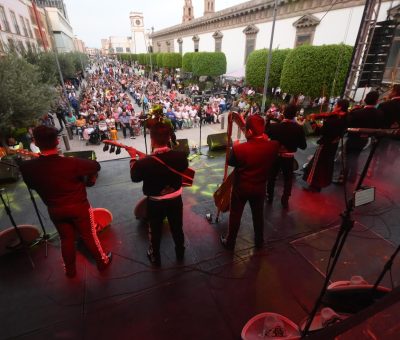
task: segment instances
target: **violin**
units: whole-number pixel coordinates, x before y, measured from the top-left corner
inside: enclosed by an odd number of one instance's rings
[[[323,120],[330,117],[335,116],[343,117],[348,113],[341,111],[334,111],[330,112],[326,112],[317,114],[310,114],[305,118],[310,121]]]

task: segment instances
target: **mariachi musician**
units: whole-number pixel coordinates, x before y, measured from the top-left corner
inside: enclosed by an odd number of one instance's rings
[[[384,116],[384,128],[400,128],[400,84],[394,84],[389,95],[389,100],[382,103],[377,107],[383,112]]]
[[[364,100],[365,106],[361,108],[354,109],[349,112],[347,116],[347,127],[352,128],[369,128],[373,129],[382,128],[385,126],[383,112],[376,108],[380,94],[376,91],[370,91],[366,96]],[[353,133],[349,132],[346,144],[346,164],[344,177],[350,182],[355,182],[358,171],[358,159],[361,152],[368,142],[369,136],[365,136],[358,133]]]
[[[176,145],[177,145],[176,137],[173,126],[172,121],[163,114],[163,109],[161,105],[154,105],[150,111],[150,115],[145,124],[147,129],[151,130],[154,125],[160,122],[164,124],[169,127],[170,131],[170,141],[168,145],[172,147]]]
[[[143,192],[147,199],[147,218],[150,228],[150,244],[147,255],[151,263],[156,266],[161,266],[160,246],[163,222],[166,216],[167,217],[175,244],[176,259],[179,261],[183,260],[185,248],[184,244],[183,221],[182,184],[182,177],[180,174],[188,168],[188,161],[185,153],[177,151],[171,150],[168,146],[170,139],[170,126],[161,122],[158,122],[151,126],[150,135],[153,154],[138,160],[136,158],[136,150],[132,148],[126,148],[131,157],[131,178],[133,182],[139,182],[143,181]]]
[[[284,191],[281,200],[282,207],[286,209],[290,206],[288,202],[291,192],[293,179],[294,155],[298,148],[303,149],[304,150],[307,146],[304,129],[294,121],[297,111],[297,105],[289,105],[285,107],[283,114],[284,118],[281,123],[275,124],[271,124],[266,130],[267,135],[273,140],[277,140],[281,144],[277,160],[272,170],[267,186],[267,200],[270,205],[273,201],[275,182],[277,176],[280,170],[282,170],[284,181]]]
[[[304,189],[309,191],[318,192],[323,188],[329,185],[332,181],[334,166],[334,158],[341,138],[342,138],[346,128],[346,117],[349,105],[348,100],[342,99],[336,103],[333,111],[330,113],[316,114],[310,115],[310,119],[316,119],[323,118],[323,125],[316,128],[316,133],[319,133],[321,136],[317,142],[319,145],[313,157],[307,165],[303,175],[303,180],[308,184]]]
[[[233,250],[239,229],[242,215],[245,204],[249,201],[252,214],[255,237],[255,246],[259,248],[263,247],[264,241],[263,235],[264,229],[264,203],[266,187],[266,182],[278,154],[279,144],[277,141],[271,141],[264,133],[265,123],[263,118],[258,115],[253,115],[248,118],[246,122],[246,134],[247,142],[234,145],[231,151],[228,164],[234,167],[233,176],[233,181],[230,199],[230,211],[227,237],[221,236],[220,240],[223,246],[229,250]]]
[[[96,228],[93,216],[93,212],[87,197],[86,186],[94,185],[100,167],[99,162],[77,158],[64,157],[58,156],[58,131],[54,128],[41,125],[33,130],[34,141],[41,151],[40,157],[21,163],[20,168],[23,178],[28,187],[36,191],[48,208],[49,215],[59,234],[61,242],[61,250],[64,263],[65,273],[70,278],[76,276],[76,270],[75,232],[79,233],[86,246],[96,261],[98,269],[101,271],[107,268],[111,262],[111,251],[107,255],[101,245],[96,233]]]

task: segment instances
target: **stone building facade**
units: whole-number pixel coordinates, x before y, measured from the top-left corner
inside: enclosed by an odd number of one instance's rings
[[[174,26],[154,32],[151,37],[154,52],[178,52],[182,53],[198,51],[221,51],[225,53],[227,58],[227,72],[244,73],[244,67],[248,55],[254,50],[268,47],[272,26],[274,0],[252,0],[217,12],[209,11],[210,5],[214,9],[214,1],[205,0],[204,15]],[[333,4],[331,0],[281,0],[278,6],[273,48],[293,48],[302,44],[310,44],[315,45],[345,43],[353,46],[356,39],[364,8],[365,0],[348,0],[338,1]],[[380,9],[380,20],[386,20],[389,10],[398,5],[400,1],[387,1],[383,0]]]

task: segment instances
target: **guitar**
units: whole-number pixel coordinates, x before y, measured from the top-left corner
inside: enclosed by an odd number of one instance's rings
[[[191,168],[187,168],[184,172],[180,172],[167,165],[157,157],[146,154],[137,150],[132,147],[123,144],[112,140],[103,140],[104,145],[103,151],[107,151],[110,149],[111,153],[115,151],[119,155],[121,148],[128,150],[134,150],[137,158],[143,158],[147,156],[151,157],[166,167],[171,171],[178,174],[182,177],[182,186],[189,187],[193,185],[194,176],[196,171]]]

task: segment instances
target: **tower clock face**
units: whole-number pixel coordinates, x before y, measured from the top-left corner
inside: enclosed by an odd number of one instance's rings
[[[136,18],[135,23],[138,27],[139,26],[141,25],[141,20],[137,19]]]

